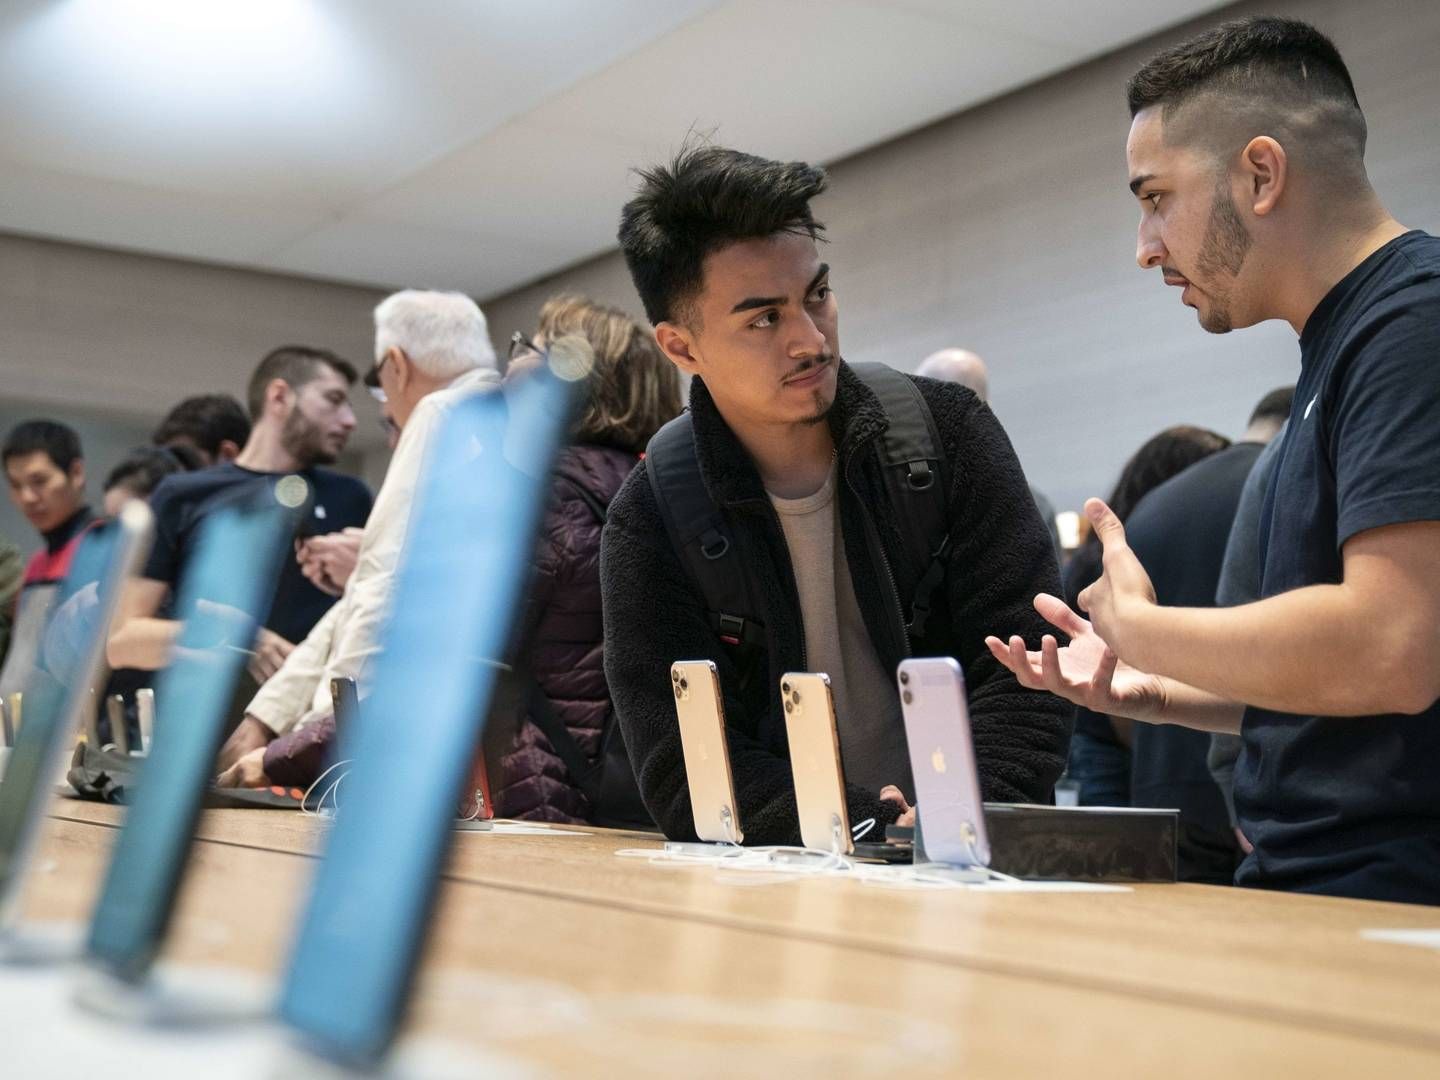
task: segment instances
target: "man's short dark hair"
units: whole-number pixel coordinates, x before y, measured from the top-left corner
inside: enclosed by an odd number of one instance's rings
[[[50,419],[36,419],[20,423],[9,432],[0,451],[0,463],[8,463],[11,458],[28,455],[37,452],[45,452],[59,469],[68,472],[75,461],[83,459],[83,452],[79,435],[67,425]]]
[[[230,395],[208,394],[186,398],[173,407],[155,430],[151,438],[154,445],[163,446],[176,439],[184,439],[214,459],[219,457],[221,444],[226,441],[233,442],[237,448],[245,446],[251,430],[250,420],[240,402]]]
[[[328,368],[343,377],[348,385],[353,386],[358,378],[356,367],[328,350],[299,345],[286,345],[275,349],[265,356],[252,374],[247,391],[247,402],[252,421],[258,421],[263,413],[266,387],[276,378],[282,379],[293,389],[298,390],[316,378],[324,368]]]
[[[825,170],[802,162],[782,163],[720,147],[702,146],[683,148],[670,164],[639,171],[642,183],[634,198],[622,210],[618,239],[637,290],[651,324],[669,321],[694,322],[692,305],[701,288],[704,259],[708,255],[735,242],[786,233],[818,238],[824,227],[812,217],[809,202],[826,189]]]
[[[1267,421],[1283,423],[1288,419],[1293,405],[1295,386],[1291,385],[1274,389],[1266,394],[1256,405],[1249,420],[1250,425]]]
[[[1237,150],[1257,134],[1273,135],[1291,152],[1303,147],[1332,165],[1341,154],[1357,162],[1364,158],[1366,125],[1351,76],[1334,43],[1314,27],[1298,20],[1267,16],[1258,16],[1226,22],[1153,56],[1128,82],[1126,91],[1131,116],[1158,105],[1167,128],[1166,142],[1186,141],[1209,134],[1218,138],[1222,151]],[[1181,132],[1170,132],[1171,121],[1182,112],[1195,123],[1180,124]],[[1229,147],[1241,129],[1250,131],[1237,146]]]
[[[142,498],[149,496],[164,478],[172,473],[184,471],[187,467],[171,449],[155,446],[147,446],[134,449],[111,470],[104,482],[103,490],[108,491],[118,485],[123,485],[135,495]]]

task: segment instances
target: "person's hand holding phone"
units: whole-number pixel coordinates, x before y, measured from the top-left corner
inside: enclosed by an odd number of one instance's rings
[[[269,786],[269,780],[264,771],[264,763],[265,747],[260,747],[245,754],[215,779],[216,786],[222,788],[261,788]]]

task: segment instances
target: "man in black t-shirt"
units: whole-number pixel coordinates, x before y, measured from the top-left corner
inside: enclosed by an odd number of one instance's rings
[[[1261,518],[1261,600],[1232,608],[1163,608],[1115,516],[1097,499],[1085,508],[1105,544],[1104,575],[1078,598],[1089,622],[1052,597],[1037,597],[1037,607],[1072,638],[1063,650],[1050,638],[1030,653],[1019,638],[988,643],[1026,685],[1059,693],[1100,712],[1243,735],[1234,791],[1239,827],[1253,847],[1236,874],[1239,884],[1407,902],[1440,903],[1440,387],[1440,239],[1403,228],[1381,205],[1364,168],[1365,123],[1348,71],[1331,41],[1297,21],[1258,16],[1221,25],[1155,57],[1130,81],[1129,185],[1142,205],[1137,257],[1143,268],[1159,268],[1211,333],[1282,318],[1300,335],[1301,376]]]
[[[154,546],[141,576],[125,590],[106,651],[111,666],[153,670],[166,665],[180,625],[167,615],[206,517],[220,508],[251,504],[287,476],[298,474],[309,483],[309,495],[296,537],[339,531],[350,526],[363,526],[372,504],[371,493],[361,481],[317,467],[337,460],[357,422],[347,394],[357,377],[353,366],[328,351],[288,345],[266,355],[251,377],[248,396],[254,428],[237,458],[205,470],[168,476],[150,497],[156,523]],[[295,559],[286,559],[280,573],[268,615],[253,644],[249,671],[258,684],[268,678],[336,600],[306,579]]]

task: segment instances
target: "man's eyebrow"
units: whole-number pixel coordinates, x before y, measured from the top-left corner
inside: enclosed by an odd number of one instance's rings
[[[1145,184],[1155,179],[1155,174],[1147,173],[1137,176],[1129,181],[1129,187],[1132,193],[1138,196],[1140,188]]]
[[[742,300],[732,307],[730,313],[734,314],[753,309],[776,306],[782,306],[787,302],[787,298],[783,297],[749,297]]]
[[[730,314],[735,314],[759,308],[784,306],[789,300],[785,297],[749,297],[742,300],[732,307]],[[828,264],[822,263],[806,289],[807,296],[829,273],[830,269]]]

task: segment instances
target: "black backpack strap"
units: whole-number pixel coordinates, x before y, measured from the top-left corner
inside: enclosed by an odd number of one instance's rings
[[[912,378],[885,365],[871,362],[850,364],[852,370],[878,398],[889,421],[878,450],[889,499],[912,566],[920,573],[912,600],[907,630],[912,644],[925,636],[936,590],[943,584],[951,544],[948,509],[949,472],[932,413]]]
[[[719,507],[714,503],[704,482],[695,445],[691,414],[687,411],[664,425],[650,440],[645,459],[647,475],[670,540],[692,580],[701,588],[715,632],[727,646],[764,644],[763,626],[752,616],[745,569],[740,563],[732,531]]]

